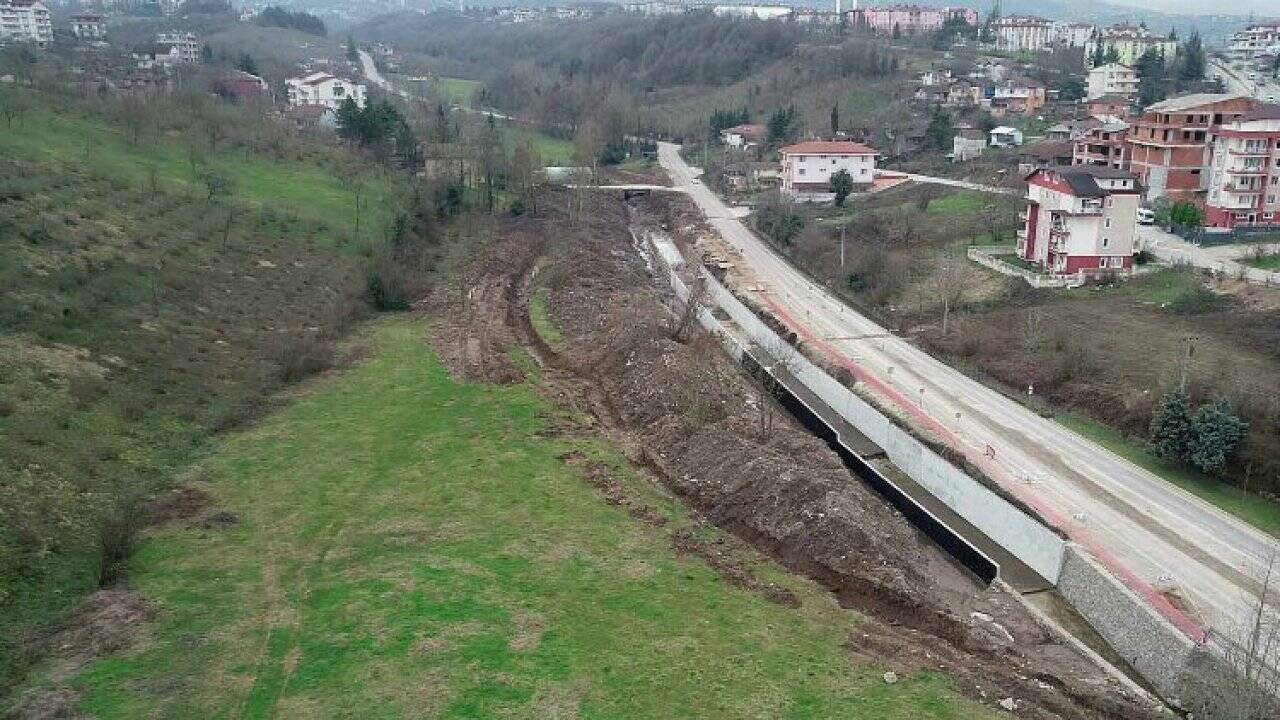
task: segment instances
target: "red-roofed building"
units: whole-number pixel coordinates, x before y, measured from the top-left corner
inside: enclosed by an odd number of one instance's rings
[[[855,189],[867,189],[874,183],[876,150],[860,143],[845,141],[806,141],[781,148],[782,190],[798,199],[810,201],[825,201],[834,197],[830,190],[830,177],[841,170],[847,171],[853,180]]]
[[[755,146],[765,137],[766,129],[764,125],[758,124],[743,124],[721,130],[720,135],[724,144],[731,147],[744,148]]]

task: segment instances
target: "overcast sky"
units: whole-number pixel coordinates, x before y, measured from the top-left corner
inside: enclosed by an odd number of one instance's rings
[[[1166,12],[1196,14],[1247,14],[1251,12],[1257,13],[1261,17],[1280,17],[1280,0],[1110,0],[1116,4]]]

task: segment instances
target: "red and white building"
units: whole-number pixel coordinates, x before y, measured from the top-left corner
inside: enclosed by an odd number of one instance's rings
[[[1239,227],[1280,227],[1280,106],[1268,105],[1213,128],[1212,163],[1206,207],[1206,225],[1212,228],[1233,229]]]
[[[1041,265],[1049,274],[1087,276],[1109,273],[1130,273],[1133,269],[1140,192],[1137,178],[1129,172],[1101,167],[1077,166],[1036,169],[1027,178],[1028,186],[1026,224],[1018,233],[1017,255],[1023,260]]]
[[[899,5],[900,6],[864,8],[853,10],[846,14],[846,19],[850,25],[864,25],[880,35],[892,35],[896,31],[903,35],[910,35],[935,32],[940,29],[946,21],[956,19],[973,26],[978,24],[978,11],[968,8],[940,8]]]
[[[855,190],[868,188],[874,183],[876,150],[860,143],[845,141],[806,141],[781,148],[781,189],[797,200],[824,202],[834,198],[830,190],[830,178],[841,170],[847,171],[853,181]]]
[[[1075,140],[1073,151],[1073,164],[1106,167],[1121,170],[1129,169],[1127,136],[1129,131],[1129,124],[1116,118],[1108,118],[1088,128],[1083,135]]]
[[[1229,123],[1258,106],[1258,101],[1244,95],[1218,94],[1193,94],[1163,101],[1147,107],[1139,119],[1133,122],[1127,138],[1130,167],[1145,187],[1148,199],[1167,197],[1174,201],[1190,201],[1202,203],[1208,188],[1210,159],[1209,134],[1213,127]]]
[[[721,141],[727,146],[738,148],[749,148],[757,145],[766,137],[767,129],[763,124],[752,124],[748,123],[720,130]]]

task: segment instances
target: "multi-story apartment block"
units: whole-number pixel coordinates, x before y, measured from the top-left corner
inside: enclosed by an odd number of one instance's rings
[[[1010,113],[1030,115],[1035,113],[1046,104],[1047,90],[1043,84],[1029,78],[1013,78],[985,89],[982,103],[995,117],[1002,117]]]
[[[1194,94],[1162,101],[1148,107],[1130,129],[1127,139],[1130,168],[1144,184],[1148,199],[1168,197],[1174,200],[1203,201],[1209,179],[1209,134],[1213,127],[1230,123],[1256,107],[1257,102],[1248,96],[1228,94]]]
[[[782,175],[782,190],[795,198],[805,200],[826,200],[833,196],[830,191],[830,177],[842,170],[849,173],[855,188],[868,188],[874,182],[876,150],[860,143],[845,141],[807,141],[780,148]]]
[[[99,40],[105,38],[107,25],[105,16],[99,13],[79,13],[72,16],[71,27],[73,34],[78,38],[84,40]]]
[[[172,48],[172,54],[178,58],[179,63],[186,64],[199,63],[201,54],[201,46],[196,36],[191,33],[171,32],[173,33],[158,33],[156,39],[156,45],[165,48]]]
[[[1064,47],[1078,47],[1082,48],[1087,45],[1095,30],[1095,26],[1087,23],[1053,23],[1054,44]]]
[[[901,5],[899,6],[854,9],[845,14],[848,24],[866,26],[880,35],[891,35],[896,32],[905,35],[911,35],[935,32],[949,20],[957,20],[976,26],[978,22],[978,11],[968,8],[938,8]]]
[[[1087,276],[1105,273],[1130,273],[1133,268],[1139,198],[1137,178],[1132,173],[1105,167],[1079,166],[1062,168],[1039,168],[1027,177],[1028,189],[1024,228],[1018,231],[1017,255],[1024,260],[1041,265],[1050,274]]]
[[[1167,63],[1171,62],[1177,51],[1177,42],[1169,37],[1156,35],[1141,26],[1131,25],[1117,25],[1100,31],[1090,39],[1085,48],[1085,63],[1089,64],[1100,46],[1104,55],[1114,48],[1118,57],[1116,62],[1131,67],[1136,67],[1143,54],[1149,50],[1155,50],[1163,53]]]
[[[1266,105],[1213,128],[1212,160],[1206,208],[1206,223],[1209,227],[1230,229],[1248,226],[1280,227],[1280,106]]]
[[[1073,164],[1104,167],[1120,170],[1129,170],[1128,147],[1127,140],[1129,125],[1121,120],[1111,118],[1086,130],[1082,137],[1075,139],[1073,153]]]
[[[994,30],[996,47],[1000,50],[1008,52],[1040,52],[1050,48],[1055,38],[1054,24],[1047,20],[1036,17],[1020,17],[1012,16],[1000,18],[996,23]]]
[[[1232,36],[1228,53],[1230,57],[1240,60],[1254,60],[1265,55],[1275,56],[1280,54],[1280,21],[1252,24],[1242,31],[1236,33]]]
[[[1136,72],[1133,68],[1117,63],[1109,63],[1093,68],[1088,72],[1087,83],[1087,100],[1094,100],[1110,95],[1130,97],[1138,93],[1139,79]]]
[[[0,41],[29,42],[44,46],[52,40],[52,27],[50,13],[47,7],[37,0],[0,0]]]

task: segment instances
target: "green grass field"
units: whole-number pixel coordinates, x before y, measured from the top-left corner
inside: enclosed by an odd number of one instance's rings
[[[1055,420],[1084,437],[1101,445],[1117,455],[1160,476],[1180,488],[1244,520],[1257,528],[1280,538],[1280,504],[1225,484],[1196,472],[1169,464],[1150,454],[1141,442],[1128,438],[1111,428],[1074,413],[1064,413],[1056,416]]]
[[[950,195],[930,201],[928,208],[929,214],[969,214],[979,212],[989,200],[983,194],[963,192]]]
[[[513,142],[522,142],[530,139],[541,163],[545,166],[571,166],[575,164],[573,143],[569,141],[558,139],[542,133],[524,129],[513,129],[509,131]]]
[[[445,99],[462,104],[467,104],[476,90],[483,84],[477,81],[451,77],[441,77],[435,84],[437,93]]]
[[[1243,260],[1244,264],[1261,269],[1273,271],[1280,271],[1280,253],[1274,253],[1258,256],[1260,257],[1247,257]]]
[[[550,317],[548,304],[549,296],[547,288],[538,288],[531,299],[529,307],[532,325],[541,338],[555,350],[563,345],[563,336]]]
[[[186,146],[169,139],[145,138],[135,147],[117,127],[74,115],[35,109],[0,136],[0,152],[68,167],[73,166],[129,182],[138,188],[149,184],[153,169],[158,183],[166,188],[189,187],[195,195],[204,191],[193,172]],[[208,167],[232,179],[234,196],[246,202],[290,210],[302,218],[322,222],[334,228],[351,228],[354,224],[354,195],[350,185],[329,169],[314,164],[284,163],[231,151],[219,151],[206,158]],[[369,191],[363,201],[371,209],[363,222],[369,229],[384,218],[387,203],[382,201],[391,184],[385,178],[369,175],[363,181]]]
[[[844,648],[857,616],[838,608],[828,593],[752,555],[746,565],[764,579],[791,587],[801,607],[788,608],[729,585],[701,560],[675,554],[669,533],[680,527],[714,538],[594,440],[544,432],[557,414],[527,385],[504,387],[454,382],[425,343],[421,323],[400,318],[375,324],[368,334],[372,358],[301,393],[296,403],[248,431],[227,437],[194,473],[240,521],[224,531],[175,526],[151,532],[134,563],[131,585],[158,604],[159,614],[130,652],[95,662],[74,681],[85,693],[81,709],[99,718],[171,717],[712,718],[974,718],[995,716],[955,695],[945,679],[924,671],[886,686],[879,668],[856,665]],[[560,456],[572,449],[609,466],[630,494],[670,520],[663,528],[642,522],[603,500]]]

